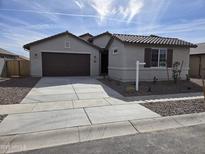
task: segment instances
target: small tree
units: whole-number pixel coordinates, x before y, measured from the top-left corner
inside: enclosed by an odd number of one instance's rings
[[[172,70],[172,76],[175,83],[177,83],[178,79],[180,79],[180,75],[181,71],[179,67],[180,66],[180,62],[176,61],[177,62],[174,62]]]

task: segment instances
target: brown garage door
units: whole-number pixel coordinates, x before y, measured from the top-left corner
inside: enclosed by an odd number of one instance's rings
[[[89,76],[90,74],[90,55],[88,54],[81,54],[55,53],[42,53],[42,62],[43,76]]]

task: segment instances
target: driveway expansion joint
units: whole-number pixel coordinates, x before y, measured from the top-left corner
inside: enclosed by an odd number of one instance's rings
[[[89,121],[91,125],[93,124],[89,116],[88,117],[88,113],[87,113],[85,108],[83,106],[84,113],[85,111],[86,116]]]
[[[140,133],[140,132],[133,124],[129,119],[128,121],[136,131],[136,132]]]
[[[77,100],[79,100],[79,96],[78,96],[76,91],[73,85],[74,84],[71,84],[76,96],[77,96]]]
[[[185,127],[185,126],[178,121],[173,117],[171,117],[174,121],[180,125],[180,126]]]
[[[103,98],[105,101],[109,103],[109,105],[114,105],[112,104],[105,98]],[[107,97],[110,98],[112,97]]]

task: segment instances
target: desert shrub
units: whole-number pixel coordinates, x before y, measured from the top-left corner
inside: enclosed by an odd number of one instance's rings
[[[180,75],[181,71],[179,67],[180,66],[180,62],[176,61],[177,62],[174,62],[172,70],[172,77],[175,83],[178,83],[176,82],[180,79]]]
[[[189,81],[190,81],[190,75],[188,74],[186,74],[186,80]]]
[[[155,75],[153,79],[153,84],[156,84],[158,80],[158,79]]]
[[[134,90],[136,90],[134,85],[127,85],[125,90],[126,90],[127,93],[132,93],[136,91]]]

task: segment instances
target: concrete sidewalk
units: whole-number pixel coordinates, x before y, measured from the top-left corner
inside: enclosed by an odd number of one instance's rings
[[[69,109],[46,111],[33,112],[18,114],[12,114],[7,116],[0,124],[0,135],[6,135],[21,134],[48,130],[64,128],[80,126],[86,125],[97,124],[122,121],[128,120],[139,119],[151,118],[155,117],[159,117],[161,116],[152,111],[138,104],[130,104],[128,105],[103,106],[85,108]]]
[[[14,135],[2,136],[0,137],[0,141],[1,147],[7,147],[3,149],[5,153],[7,153],[37,149],[62,145],[87,141],[106,138],[117,136],[121,136],[140,133],[157,131],[162,130],[177,128],[196,125],[201,124],[205,124],[205,113],[197,113],[199,114],[194,114],[177,116],[167,117],[155,118],[139,120],[124,121],[120,122],[100,124],[94,125],[74,127],[69,128],[57,129],[47,131],[43,131],[31,133],[18,134]]]

